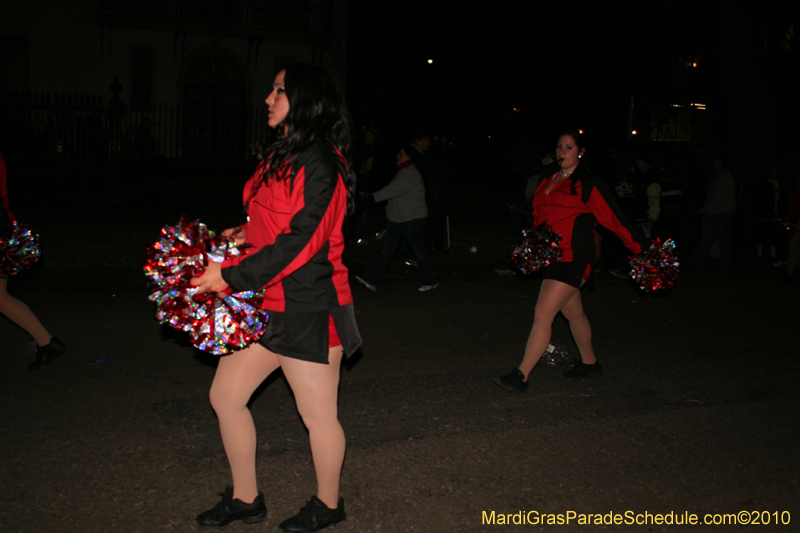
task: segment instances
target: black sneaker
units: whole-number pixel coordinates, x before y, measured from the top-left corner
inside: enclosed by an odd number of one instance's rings
[[[56,358],[63,354],[65,352],[66,348],[65,344],[55,337],[51,337],[50,342],[44,346],[38,346],[35,351],[36,353],[36,360],[29,364],[29,370],[35,370],[47,366]]]
[[[316,496],[312,496],[310,501],[304,506],[298,514],[280,523],[279,527],[282,532],[287,533],[310,533],[321,530],[345,520],[346,516],[344,508],[344,499],[340,497],[337,509],[330,509],[320,500]]]
[[[573,368],[570,370],[564,373],[564,376],[571,379],[579,379],[600,377],[602,374],[602,369],[599,361],[591,365],[584,364],[580,359],[575,359],[573,363]]]
[[[514,368],[508,375],[494,378],[494,383],[507,391],[512,392],[524,393],[528,385],[522,372],[518,368]]]
[[[263,498],[263,493],[259,493],[256,499],[252,503],[247,504],[238,499],[233,499],[233,488],[228,486],[223,493],[220,493],[222,500],[213,508],[198,515],[196,520],[199,528],[205,530],[217,530],[221,529],[232,522],[239,520],[247,524],[253,524],[261,522],[266,518],[267,510]]]

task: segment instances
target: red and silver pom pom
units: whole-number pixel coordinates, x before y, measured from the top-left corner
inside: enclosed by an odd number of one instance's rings
[[[631,270],[630,275],[641,289],[649,292],[673,287],[679,273],[679,260],[674,251],[675,245],[673,239],[668,239],[662,244],[660,239],[656,239],[645,253],[631,258]]]
[[[536,228],[523,231],[523,237],[513,246],[512,259],[517,268],[524,274],[529,274],[543,268],[562,257],[563,252],[560,245],[561,236],[555,233],[550,226],[543,224]]]
[[[189,221],[184,215],[176,226],[164,226],[161,231],[161,237],[147,251],[148,258],[144,270],[153,285],[162,288],[188,283],[190,279],[199,275],[203,272],[209,260],[222,263],[225,258],[241,255],[243,247],[238,247],[232,239],[216,235],[198,220]]]
[[[39,236],[30,229],[26,224],[14,222],[11,233],[5,238],[0,237],[0,277],[10,277],[28,268],[40,258],[41,253],[39,247]]]
[[[191,279],[202,274],[209,260],[220,263],[228,258],[242,255],[243,246],[237,246],[232,239],[214,234],[203,224],[196,220],[191,223],[183,216],[177,226],[164,226],[160,239],[148,250],[148,259],[144,269],[152,284],[150,299],[157,304],[156,318],[163,324],[168,324],[189,334],[193,345],[201,350],[217,355],[223,355],[245,347],[260,338],[264,332],[269,318],[260,307],[264,291],[223,292],[198,294],[198,289],[190,284]]]

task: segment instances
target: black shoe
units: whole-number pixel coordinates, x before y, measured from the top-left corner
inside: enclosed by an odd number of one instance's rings
[[[512,392],[524,393],[528,385],[522,372],[518,368],[514,368],[508,375],[494,378],[494,383],[507,391]]]
[[[310,501],[304,506],[298,514],[280,523],[279,527],[282,532],[287,533],[310,533],[321,530],[345,520],[346,516],[344,508],[344,499],[340,497],[337,509],[330,509],[320,500],[316,496],[312,496]]]
[[[36,349],[36,360],[29,364],[29,370],[35,370],[49,365],[53,360],[61,355],[65,352],[66,348],[65,344],[55,337],[51,337],[50,342],[44,346],[38,346]]]
[[[602,374],[602,370],[601,365],[597,362],[591,365],[584,364],[580,359],[575,359],[573,363],[574,367],[570,370],[564,373],[564,376],[571,379],[579,379],[600,377]]]
[[[256,499],[252,503],[247,504],[238,499],[233,499],[233,488],[229,486],[221,493],[222,499],[215,507],[198,515],[196,520],[199,528],[205,530],[217,530],[221,529],[232,522],[239,520],[247,524],[253,524],[261,522],[266,518],[267,510],[263,498],[263,493],[259,493]]]

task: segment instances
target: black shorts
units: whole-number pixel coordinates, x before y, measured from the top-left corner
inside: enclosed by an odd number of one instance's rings
[[[267,349],[282,356],[323,364],[328,364],[329,347],[342,345],[345,356],[351,356],[360,346],[362,342],[355,318],[354,307],[352,303],[328,311],[316,312],[267,312],[270,316],[265,333],[258,342]]]
[[[565,283],[576,288],[580,288],[583,281],[587,281],[591,278],[592,268],[591,263],[583,262],[553,262],[542,270],[543,279],[551,279]]]

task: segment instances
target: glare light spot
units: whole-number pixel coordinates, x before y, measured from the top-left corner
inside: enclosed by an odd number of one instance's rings
[[[637,130],[632,130],[632,135],[636,135],[638,134]]]
[[[429,59],[427,60],[428,64],[432,64],[433,63],[433,59]]]

